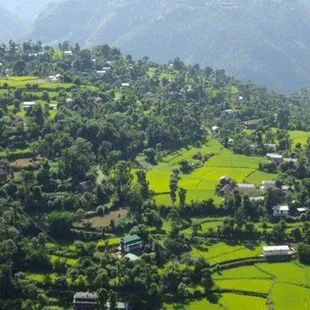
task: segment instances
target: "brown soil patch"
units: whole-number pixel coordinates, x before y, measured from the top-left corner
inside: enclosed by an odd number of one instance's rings
[[[127,210],[123,208],[120,209],[115,211],[111,211],[109,214],[102,216],[97,216],[92,218],[86,219],[84,219],[81,223],[77,223],[73,226],[80,227],[84,226],[83,225],[83,222],[88,221],[89,221],[92,223],[92,227],[95,228],[100,228],[109,225],[111,220],[113,219],[116,222],[120,221],[125,218],[127,214]]]

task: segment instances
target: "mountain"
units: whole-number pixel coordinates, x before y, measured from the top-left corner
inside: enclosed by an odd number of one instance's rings
[[[0,0],[0,5],[4,7],[7,10],[15,14],[20,18],[26,23],[29,24],[33,22],[40,12],[41,12],[46,9],[47,9],[49,3],[55,2],[59,2],[61,0],[9,0],[11,1],[4,0]]]
[[[19,37],[22,33],[24,29],[23,27],[23,23],[15,16],[6,10],[1,6],[0,7],[0,16],[1,24],[0,39],[0,43],[5,42],[11,39],[13,40]]]
[[[284,92],[288,92],[310,83],[310,8],[306,5],[310,1],[270,0],[169,0],[66,0],[57,4],[49,5],[48,9],[41,13],[26,37],[34,39],[39,39],[48,44],[54,44],[64,40],[90,45],[107,43],[121,48],[123,52],[132,54],[136,58],[148,55],[151,60],[162,62],[178,57],[184,59],[189,63],[195,63],[216,68],[223,68],[229,73],[243,79],[249,79],[258,84]]]

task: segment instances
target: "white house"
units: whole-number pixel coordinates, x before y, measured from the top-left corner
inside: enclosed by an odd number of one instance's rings
[[[129,304],[128,302],[116,302],[116,308],[117,310],[121,310],[123,309],[128,310],[130,309]],[[107,310],[110,310],[110,303],[108,302],[107,301],[106,306],[105,304]]]
[[[33,101],[34,102],[23,102],[23,104],[22,104],[24,109],[26,109],[30,107],[35,105],[37,103]]]
[[[271,209],[273,209],[273,216],[278,217],[285,217],[289,216],[289,207],[287,206],[275,206]]]
[[[268,188],[276,188],[276,181],[266,180],[268,181],[262,181],[261,191],[262,190],[266,190]]]
[[[213,126],[212,129],[213,132],[217,132],[219,129],[219,127],[217,126]]]
[[[273,153],[268,153],[267,152],[266,157],[268,157],[273,163],[278,164],[282,163],[283,159],[283,156],[279,154]]]
[[[290,250],[288,245],[283,245],[279,246],[264,246],[263,249],[263,255],[266,257],[271,257],[278,256],[289,255]]]
[[[49,104],[49,108],[55,110],[57,110],[57,104]]]
[[[129,259],[131,261],[136,261],[141,259],[136,255],[131,253],[129,253],[124,256],[124,257]]]
[[[249,199],[251,200],[249,201],[256,202],[264,201],[265,197],[263,196],[259,196],[255,197],[251,197]]]
[[[130,83],[122,83],[121,86],[124,87],[129,87],[130,85]]]
[[[96,73],[101,76],[105,75],[106,73],[106,71],[104,70],[97,70]]]
[[[72,56],[73,54],[74,53],[70,50],[66,50],[68,51],[64,51],[64,55],[67,56]]]
[[[253,189],[255,188],[255,184],[244,183],[241,183],[237,184],[237,187],[240,188]]]

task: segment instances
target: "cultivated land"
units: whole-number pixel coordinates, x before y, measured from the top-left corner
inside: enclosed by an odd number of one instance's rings
[[[169,193],[169,181],[172,169],[179,167],[179,163],[185,159],[194,164],[198,162],[192,158],[198,151],[204,154],[215,153],[203,166],[195,169],[190,174],[182,174],[179,182],[179,186],[187,190],[187,201],[196,200],[203,200],[213,198],[215,202],[219,202],[223,199],[215,194],[215,188],[218,183],[220,177],[224,175],[228,175],[239,183],[244,182],[253,183],[258,185],[264,180],[271,180],[276,178],[276,174],[269,174],[264,172],[258,171],[258,164],[266,160],[265,158],[235,154],[230,150],[224,148],[216,139],[208,139],[205,143],[197,147],[191,146],[183,148],[164,157],[157,165],[153,166],[147,165],[148,170],[147,177],[150,183],[150,187],[156,194],[155,199],[158,204],[171,204]]]

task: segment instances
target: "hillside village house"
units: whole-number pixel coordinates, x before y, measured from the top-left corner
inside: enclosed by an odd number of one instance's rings
[[[86,182],[82,182],[78,184],[76,188],[77,192],[82,193],[89,192],[93,189],[94,185],[95,184],[91,181],[84,181]]]
[[[97,294],[93,293],[83,292],[78,292],[74,295],[73,300],[74,310],[93,310],[97,309],[97,304],[98,306],[97,299]]]
[[[269,181],[262,181],[261,191],[262,190],[266,190],[268,188],[274,188],[275,190],[276,186],[276,181],[272,181],[268,180]]]
[[[70,50],[66,50],[68,51],[64,51],[64,56],[72,56],[73,54],[74,53]]]
[[[283,162],[283,156],[279,154],[271,153],[267,153],[266,156],[268,158],[275,164],[278,165]]]
[[[271,257],[282,256],[286,256],[290,255],[290,249],[288,245],[282,245],[280,246],[267,246],[263,247],[263,254],[266,258]]]
[[[23,104],[22,104],[24,109],[30,108],[30,107],[35,105],[37,103],[34,101],[30,101],[32,102],[23,102]]]
[[[124,87],[129,87],[130,85],[130,83],[122,83],[121,86]]]
[[[7,181],[8,177],[10,173],[8,171],[4,170],[0,170],[0,182]]]
[[[97,70],[96,73],[101,76],[105,75],[107,72],[108,71],[102,70]]]
[[[277,145],[276,144],[266,143],[264,145],[266,149],[272,152],[276,151],[277,149]]]
[[[141,249],[143,246],[143,242],[141,238],[137,235],[129,235],[120,239],[120,245],[119,247],[122,252],[126,252],[129,253],[129,252]]]
[[[273,209],[273,216],[278,217],[285,217],[289,216],[289,207],[287,206],[275,206],[271,209]]]
[[[258,196],[256,197],[252,197],[248,198],[251,200],[249,201],[256,202],[263,202],[265,198],[264,196]]]
[[[99,305],[97,293],[80,292],[75,293],[73,300],[74,310],[97,310]],[[116,302],[116,309],[119,310],[128,310],[130,309],[129,304],[128,302]],[[106,310],[110,310],[111,306],[109,302],[106,302],[104,309]]]

